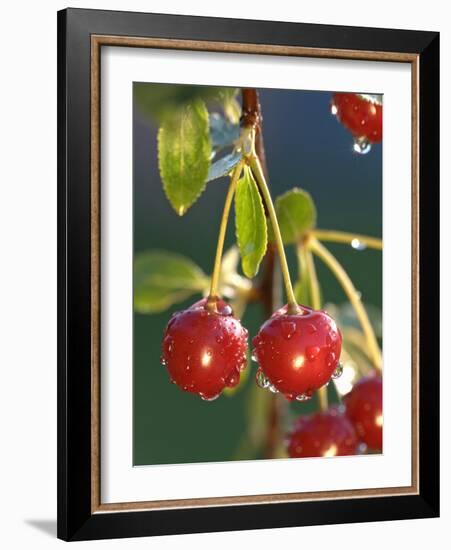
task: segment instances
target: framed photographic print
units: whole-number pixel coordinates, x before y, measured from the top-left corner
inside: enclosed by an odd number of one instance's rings
[[[431,517],[439,514],[438,230],[439,34],[428,32],[72,9],[58,13],[58,187],[59,199],[58,537],[75,540]]]

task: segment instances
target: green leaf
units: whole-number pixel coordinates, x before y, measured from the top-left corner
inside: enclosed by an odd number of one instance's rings
[[[164,190],[172,206],[179,215],[183,215],[196,200],[205,188],[209,169],[212,151],[208,121],[208,112],[204,103],[198,100],[187,105],[165,119],[159,130],[158,139],[159,164]]]
[[[243,177],[238,181],[235,198],[236,226],[236,234],[241,256],[242,268],[245,275],[250,278],[256,275],[258,271],[260,263],[265,254],[267,245],[267,228],[266,219],[261,197],[249,167],[245,167],[243,173]]]
[[[313,201],[309,193],[298,188],[293,188],[277,198],[275,204],[276,212],[284,244],[291,244],[299,241],[304,235],[308,231],[316,225],[316,209]]]
[[[209,279],[197,265],[189,259],[181,255],[167,251],[151,250],[136,255],[134,266],[134,304],[135,310],[141,313],[155,313],[165,310],[173,304],[182,301],[194,293],[202,291],[208,287]]]
[[[211,165],[207,177],[207,181],[211,181],[218,178],[228,175],[239,162],[242,158],[242,153],[235,151],[223,157]]]

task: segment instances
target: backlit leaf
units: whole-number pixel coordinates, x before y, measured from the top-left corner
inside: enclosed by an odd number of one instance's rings
[[[290,244],[298,242],[304,235],[309,230],[315,226],[316,222],[316,209],[310,194],[305,191],[298,188],[293,188],[277,198],[275,204],[276,212],[284,244]]]
[[[208,287],[209,279],[197,265],[189,259],[181,255],[167,251],[151,250],[136,255],[134,266],[134,304],[135,310],[141,313],[154,313],[165,310],[173,304],[183,300],[195,293],[203,291]]]
[[[211,181],[215,179],[228,175],[239,162],[243,155],[239,152],[235,151],[223,157],[211,165],[207,177],[207,181]]]
[[[260,263],[265,254],[267,245],[267,228],[266,219],[261,197],[256,183],[249,168],[245,166],[242,177],[237,184],[235,199],[236,225],[236,234],[241,256],[242,267],[244,274],[248,277],[252,277],[256,275],[258,271]]]
[[[208,114],[205,104],[198,100],[188,104],[165,119],[159,130],[158,139],[159,166],[164,190],[172,206],[179,215],[183,215],[196,200],[205,188],[209,169],[212,150],[209,131]]]

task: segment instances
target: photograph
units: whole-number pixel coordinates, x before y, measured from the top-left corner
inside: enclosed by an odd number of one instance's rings
[[[269,88],[237,88],[133,81],[133,466],[277,459],[306,459],[383,453],[382,319],[383,208],[383,95],[378,90],[326,91]]]

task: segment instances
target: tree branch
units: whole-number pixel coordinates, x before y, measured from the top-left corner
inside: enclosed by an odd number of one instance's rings
[[[242,114],[240,122],[242,127],[254,128],[256,133],[255,144],[256,153],[259,159],[266,180],[268,181],[268,170],[264,145],[262,124],[263,120],[259,98],[257,90],[253,88],[242,88]],[[269,242],[258,287],[258,297],[263,306],[266,317],[271,316],[275,308],[279,285],[276,276],[276,260],[275,247]],[[282,438],[282,426],[283,406],[278,395],[271,395],[267,430],[264,449],[264,458],[274,458]],[[265,206],[266,216],[268,214]]]

